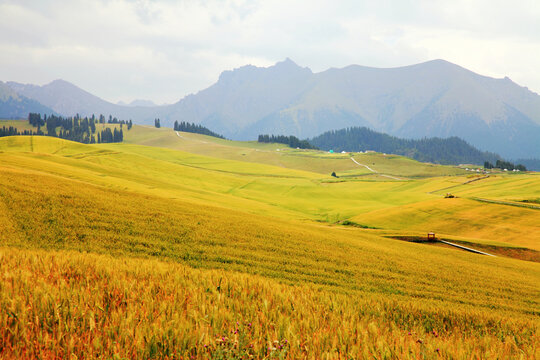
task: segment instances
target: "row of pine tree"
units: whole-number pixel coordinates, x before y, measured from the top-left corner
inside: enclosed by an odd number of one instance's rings
[[[97,119],[94,115],[82,118],[77,115],[74,117],[63,117],[55,115],[44,115],[43,117],[38,113],[29,113],[28,120],[31,125],[37,128],[36,132],[31,133],[35,135],[45,135],[88,144],[99,143],[114,143],[123,141],[123,130],[124,124],[129,131],[133,125],[132,121],[119,120],[110,116],[107,122],[102,114]],[[97,132],[96,124],[106,124],[120,124],[120,129],[105,128]],[[47,128],[47,134],[43,134],[42,127]]]

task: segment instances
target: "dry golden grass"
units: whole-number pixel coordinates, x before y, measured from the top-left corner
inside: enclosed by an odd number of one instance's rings
[[[464,307],[448,308],[439,303],[425,304],[411,300],[403,301],[377,295],[345,294],[319,290],[311,286],[295,286],[285,285],[261,277],[217,270],[198,270],[182,265],[151,260],[117,259],[109,256],[67,252],[24,251],[4,247],[0,252],[0,307],[0,353],[3,358],[110,358],[129,359],[152,358],[185,359],[314,359],[387,358],[406,359],[537,358],[539,354],[538,343],[538,321],[526,316],[512,315]]]
[[[270,167],[212,161],[208,158],[133,146],[87,146],[51,139],[10,138],[0,140],[0,254],[0,357],[9,358],[286,358],[329,359],[362,358],[538,358],[539,350],[540,267],[537,263],[475,255],[455,250],[391,240],[380,235],[394,232],[388,219],[380,220],[386,230],[372,230],[307,221],[304,213],[321,214],[321,209],[310,208],[319,194],[326,196],[328,207],[337,212],[348,194],[351,212],[382,207],[391,211],[441,196],[429,193],[447,187],[452,177],[397,183],[323,183],[311,174],[285,169],[274,177]],[[479,210],[488,205],[474,201]],[[523,194],[536,188],[533,183]]]

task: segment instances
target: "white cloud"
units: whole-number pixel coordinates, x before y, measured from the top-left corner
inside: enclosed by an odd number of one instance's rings
[[[221,71],[249,64],[267,66],[288,56],[301,65],[320,71],[330,67],[340,67],[355,63],[368,66],[389,67],[406,65],[436,58],[443,58],[482,74],[498,77],[508,76],[515,81],[536,91],[540,91],[540,73],[536,71],[540,47],[540,7],[536,1],[486,1],[482,0],[428,1],[276,1],[211,0],[203,1],[28,1],[0,0],[0,79],[34,83],[45,83],[57,78],[62,78],[106,99],[130,101],[135,98],[147,98],[159,103],[176,101],[183,96],[208,86],[216,81]]]

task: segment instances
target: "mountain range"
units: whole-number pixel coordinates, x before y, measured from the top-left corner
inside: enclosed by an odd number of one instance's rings
[[[44,86],[28,85],[8,81],[8,86],[19,96],[36,101],[62,115],[110,114],[121,119],[131,119],[137,123],[151,124],[155,118],[160,118],[162,126],[171,126],[176,120],[201,124],[232,139],[252,140],[262,133],[294,135],[300,138],[313,137],[329,130],[362,126],[403,138],[444,137],[457,136],[484,151],[496,152],[506,158],[540,158],[540,96],[506,78],[498,79],[483,76],[443,60],[436,60],[409,66],[394,68],[376,68],[354,65],[339,69],[333,68],[316,73],[287,59],[267,68],[249,65],[223,72],[216,83],[208,88],[187,96],[171,105],[154,106],[148,102],[125,105],[112,104],[63,80],[56,80]]]
[[[52,109],[43,105],[37,101],[19,94],[6,84],[0,81],[0,118],[14,119],[23,117],[26,118],[29,112],[46,113],[48,114],[55,113]]]

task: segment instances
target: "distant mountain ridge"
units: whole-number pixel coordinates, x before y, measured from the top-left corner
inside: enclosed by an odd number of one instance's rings
[[[355,152],[371,150],[383,153],[394,154],[406,156],[422,162],[428,162],[446,165],[471,164],[482,165],[487,161],[494,163],[501,158],[498,154],[480,151],[463,140],[457,137],[445,138],[403,139],[370,130],[364,127],[351,128],[329,131],[307,141],[323,150],[327,150]]]
[[[37,101],[52,109],[57,113],[66,116],[74,116],[77,114],[84,116],[98,115],[102,114],[106,116],[110,115],[125,120],[132,119],[141,123],[151,124],[159,107],[155,106],[126,105],[124,106],[111,103],[100,98],[64,80],[58,79],[48,84],[41,86],[29,84],[22,84],[14,82],[6,82],[9,87],[19,94]]]
[[[151,125],[154,118],[160,118],[163,126],[171,126],[176,120],[200,124],[231,139],[252,140],[262,133],[293,135],[299,138],[313,137],[329,130],[363,126],[395,136],[418,139],[425,137],[445,137],[457,136],[482,150],[500,153],[504,158],[540,158],[540,96],[506,78],[500,79],[485,77],[443,60],[435,60],[409,66],[394,68],[375,68],[353,65],[340,69],[331,68],[318,74],[287,59],[267,68],[249,65],[223,72],[215,84],[195,94],[189,95],[174,104],[159,106],[125,106],[109,103],[60,80],[41,87],[12,83],[8,83],[17,93],[38,101],[64,115],[88,115],[100,113]]]
[[[20,95],[12,89],[6,84],[0,81],[0,118],[7,119],[27,118],[30,112],[48,113],[50,114],[55,112],[52,109],[43,105],[35,100]]]
[[[150,100],[139,99],[135,99],[129,103],[124,103],[126,102],[120,101],[116,104],[118,105],[123,106],[140,106],[153,107],[157,106],[155,103]]]

